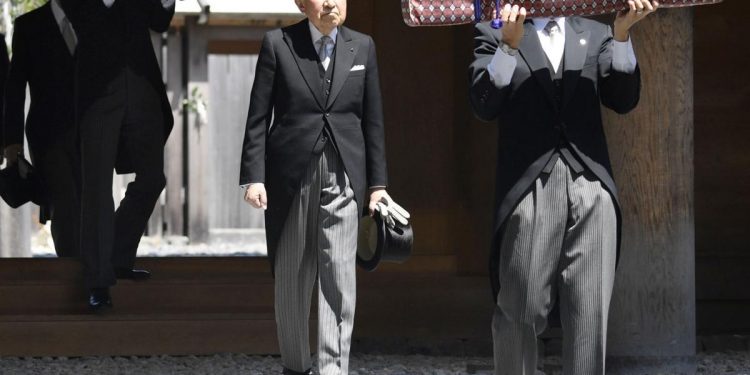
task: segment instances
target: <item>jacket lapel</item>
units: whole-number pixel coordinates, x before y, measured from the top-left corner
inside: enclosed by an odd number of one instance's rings
[[[340,26],[337,38],[333,67],[334,67],[332,88],[326,104],[327,109],[331,107],[344,85],[352,68],[355,57],[358,52],[346,28]]]
[[[72,62],[73,58],[62,35],[62,32],[54,16],[50,2],[48,2],[40,8],[44,15],[43,25],[39,25],[46,30],[44,35],[48,35],[50,37],[43,42],[47,45],[48,50],[42,52],[48,55],[53,55],[58,56],[66,62]]]
[[[533,75],[538,81],[543,88],[547,98],[553,107],[557,107],[553,89],[551,75],[548,67],[546,55],[542,47],[533,22],[529,21],[524,25],[525,33],[523,38],[519,47],[520,54],[528,65]]]
[[[566,20],[566,31],[564,61],[563,92],[562,108],[565,108],[574,93],[585,63],[590,40],[590,31],[582,31],[577,19],[571,17]]]
[[[322,83],[320,77],[318,55],[313,45],[308,24],[308,20],[304,20],[284,30],[284,38],[294,57],[302,76],[320,108],[322,109],[324,102],[323,95],[321,91]]]

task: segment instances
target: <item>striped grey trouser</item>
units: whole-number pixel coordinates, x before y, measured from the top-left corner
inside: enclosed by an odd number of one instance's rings
[[[496,375],[534,375],[537,364],[537,336],[545,330],[549,312],[559,294],[563,332],[563,372],[567,375],[585,375],[604,374],[606,346],[607,320],[615,273],[616,243],[616,214],[611,195],[589,171],[575,175],[560,157],[550,174],[541,174],[528,194],[522,199],[506,222],[500,250],[499,274],[501,286],[492,322]]]
[[[356,249],[359,217],[354,194],[337,152],[329,143],[325,147],[319,159],[312,161],[302,182],[299,194],[293,201],[277,250],[275,264],[275,308],[278,336],[283,365],[287,368],[301,373],[311,368],[308,325],[313,287],[317,277],[318,289],[318,369],[321,375],[338,374],[347,374],[356,298]]]

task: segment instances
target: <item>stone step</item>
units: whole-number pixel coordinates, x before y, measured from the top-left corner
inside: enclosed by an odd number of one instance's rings
[[[158,355],[162,354],[183,355],[229,352],[255,354],[269,354],[277,351],[273,303],[273,281],[265,258],[145,258],[138,260],[138,266],[152,271],[153,279],[144,282],[122,281],[111,289],[115,309],[103,315],[90,314],[86,305],[86,293],[81,284],[79,263],[58,259],[16,259],[0,261],[0,356]],[[355,328],[355,339],[417,339],[427,342],[442,340],[489,339],[489,327],[492,311],[492,301],[486,277],[461,277],[441,271],[448,262],[424,263],[400,273],[386,267],[373,273],[359,272]],[[316,320],[316,308],[313,303],[310,320]]]

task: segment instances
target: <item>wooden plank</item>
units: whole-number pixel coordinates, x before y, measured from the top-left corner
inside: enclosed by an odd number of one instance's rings
[[[746,287],[750,284],[750,254],[730,256],[722,253],[717,253],[714,255],[701,255],[696,258],[696,299],[699,301],[719,300],[744,301],[750,302],[750,288]],[[745,322],[738,322],[736,323],[742,324]]]
[[[186,202],[188,213],[188,235],[193,242],[204,243],[208,240],[209,227],[208,220],[208,202],[204,198],[207,193],[208,185],[215,182],[205,178],[209,171],[210,166],[209,161],[210,134],[207,128],[207,120],[204,104],[210,102],[207,63],[207,45],[206,34],[202,31],[202,27],[196,24],[194,19],[190,19],[186,30],[189,34],[190,45],[188,61],[188,100],[194,104],[186,115],[188,116],[188,131],[187,154],[189,158],[188,170]]]
[[[208,44],[208,54],[237,54],[256,55],[260,52],[261,46],[261,41],[257,40],[211,40]],[[250,68],[254,67],[254,65]],[[254,69],[253,74],[254,76]]]
[[[62,322],[58,321],[36,322],[0,322],[0,356],[78,356],[185,355],[224,353],[245,353],[270,354],[278,352],[274,318],[265,319],[245,319],[225,320],[221,319],[169,320],[132,320],[126,321],[90,320]]]
[[[702,335],[717,334],[750,334],[750,321],[748,318],[750,315],[750,301],[745,300],[739,301],[727,301],[703,300],[697,302],[697,323],[698,333]]]
[[[266,257],[186,257],[160,258],[144,257],[137,259],[136,267],[146,269],[152,272],[151,282],[192,282],[196,280],[203,282],[224,282],[228,280],[239,280],[250,279],[257,276],[270,277],[270,266]],[[80,281],[82,269],[79,262],[71,259],[43,258],[14,258],[12,259],[0,259],[0,285],[7,286],[11,285],[68,284]],[[423,274],[427,273],[455,275],[456,256],[423,256],[415,255],[402,264],[383,262],[376,271],[370,273],[359,270],[361,274],[377,275],[386,273],[413,274]]]
[[[750,1],[728,1],[716,6],[695,8],[695,107],[696,233],[696,250],[698,254],[725,254],[731,257],[735,254],[747,253],[747,230],[750,226],[750,218],[746,213],[750,208],[750,155],[747,151],[747,140],[750,136],[746,111],[750,103],[750,55],[735,46],[747,43],[743,37],[743,24],[732,21],[740,14],[745,14],[750,11]]]
[[[221,183],[212,183],[205,186],[205,194],[202,198],[208,208],[208,219],[209,233],[216,228],[264,228],[264,216],[262,210],[253,209],[243,199],[243,191],[239,186],[239,158],[241,154],[251,90],[254,80],[257,55],[251,54],[208,54],[207,59],[208,79],[210,83],[209,94],[207,135],[210,143],[208,152],[209,158],[206,162],[206,170],[202,173],[208,181],[221,181]],[[233,46],[226,46],[228,51]],[[226,162],[231,159],[237,162]],[[220,45],[224,41],[217,41]]]
[[[87,313],[84,290],[80,286],[78,262],[61,259],[13,259],[0,261],[0,333],[0,355],[37,356],[208,354],[219,352],[272,353],[276,352],[273,306],[273,283],[266,260],[261,258],[141,258],[138,264],[154,271],[154,278],[146,282],[122,281],[112,290],[115,308],[102,316]],[[412,267],[399,271],[358,272],[358,299],[355,338],[447,340],[474,339],[488,340],[492,301],[486,279],[457,277],[447,272],[415,272]],[[432,264],[429,257],[417,257],[416,264],[423,263],[418,269],[444,269],[440,262]],[[316,315],[314,306],[311,316],[314,321]],[[455,260],[445,259],[453,265]]]
[[[187,93],[183,91],[182,40],[184,30],[170,32],[168,38],[167,73],[166,87],[171,106],[173,110],[174,126],[165,146],[165,155],[164,160],[167,183],[164,196],[164,211],[165,235],[185,235],[184,224],[184,201],[183,197],[184,191],[184,132],[185,132],[182,100],[187,97]]]

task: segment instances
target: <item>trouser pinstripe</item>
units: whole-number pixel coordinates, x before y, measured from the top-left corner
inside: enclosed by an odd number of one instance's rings
[[[496,374],[511,375],[534,375],[537,363],[537,337],[546,327],[548,315],[559,295],[563,330],[563,372],[567,375],[585,375],[604,374],[606,346],[607,318],[615,274],[616,242],[616,214],[611,195],[590,172],[576,174],[570,170],[563,160],[559,159],[550,174],[542,174],[505,223],[500,251],[499,274],[501,286],[492,322]]]
[[[312,162],[302,182],[300,192],[293,202],[277,250],[275,264],[275,307],[278,337],[284,367],[301,373],[311,368],[308,325],[313,287],[317,278],[318,288],[318,370],[321,375],[338,374],[347,374],[356,296],[356,250],[359,215],[353,191],[337,153],[329,143],[319,158]]]

